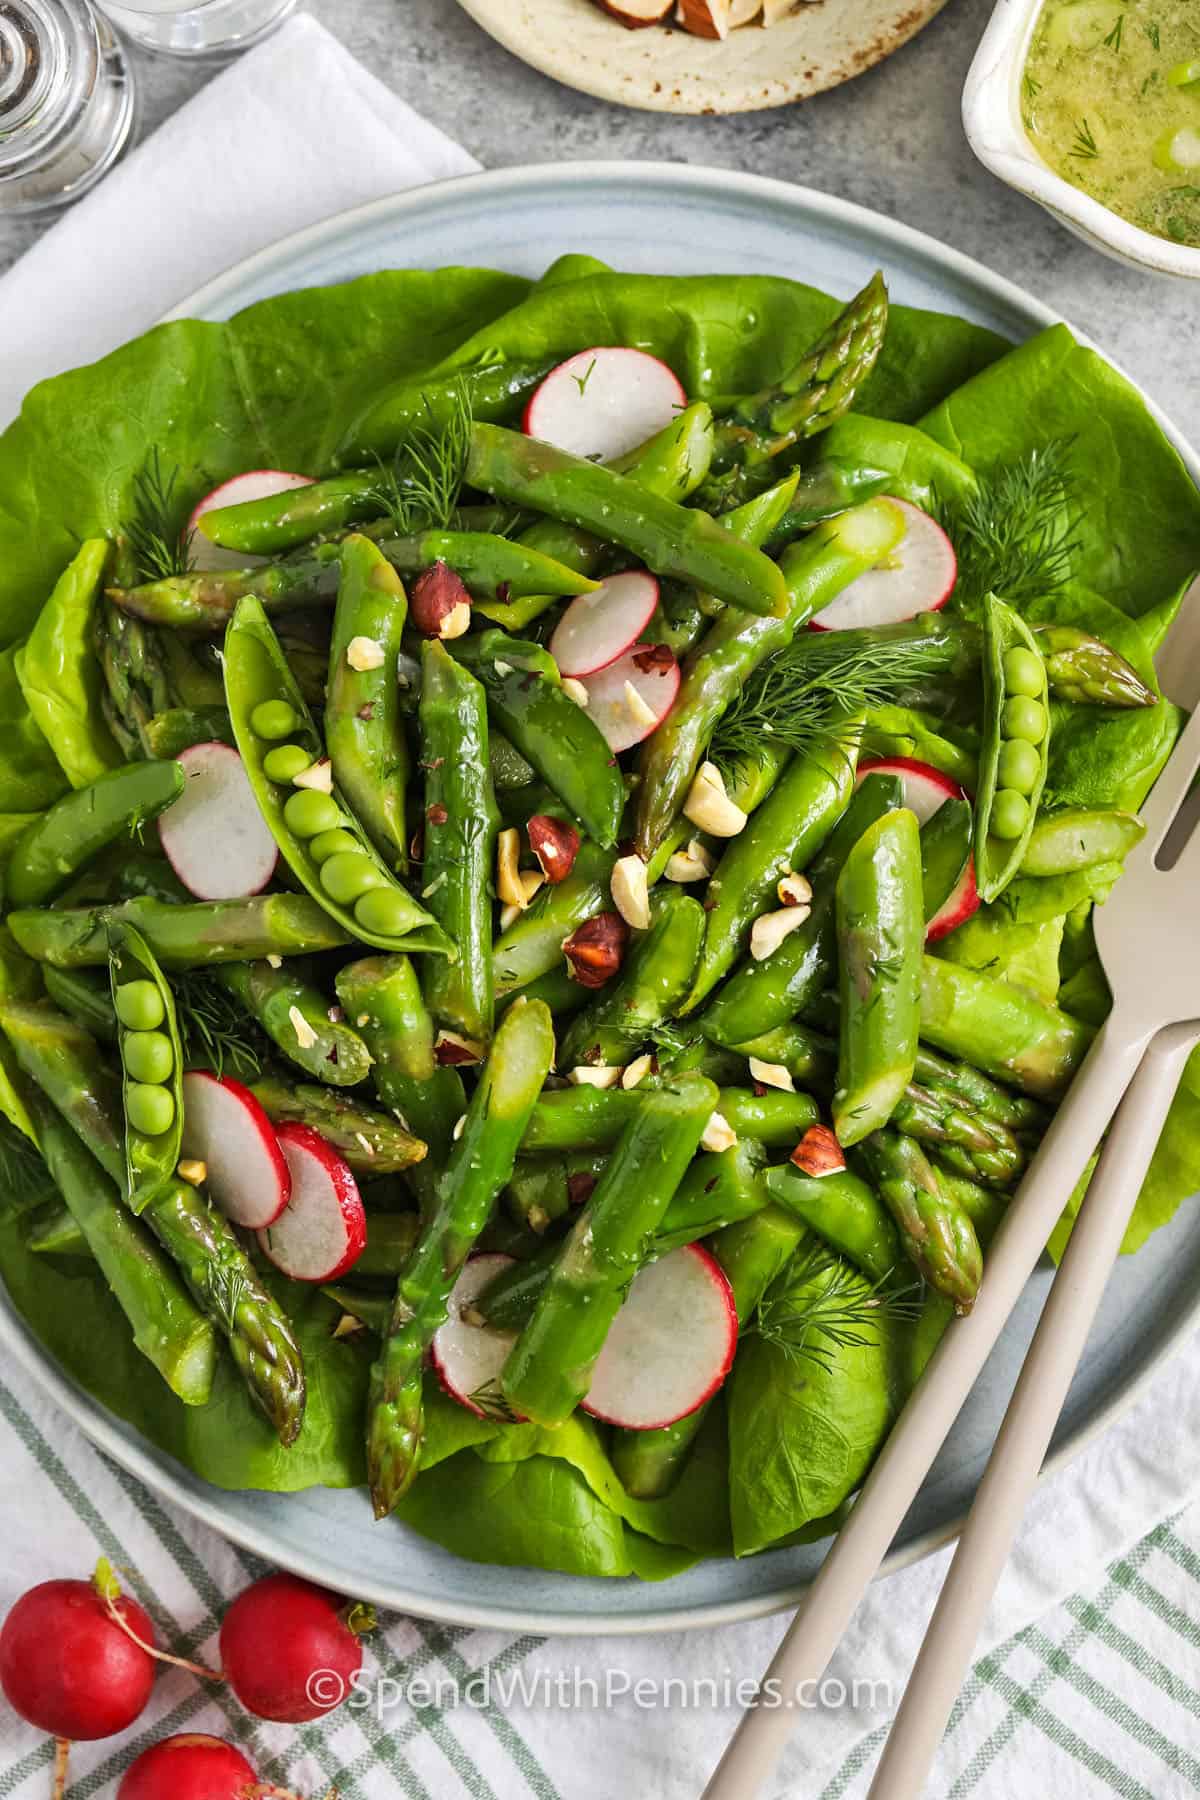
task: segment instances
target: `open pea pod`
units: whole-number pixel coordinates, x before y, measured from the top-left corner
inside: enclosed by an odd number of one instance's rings
[[[454,956],[456,948],[447,933],[391,872],[336,788],[324,792],[319,784],[296,786],[296,776],[319,771],[326,762],[325,747],[260,601],[250,594],[239,602],[224,639],[224,665],[227,703],[243,765],[265,819],[293,874],[325,912],[355,938],[385,951],[421,950]]]
[[[964,873],[972,851],[973,819],[970,803],[963,798],[950,798],[943,803],[921,828],[920,843],[925,919],[928,926],[953,893]]]
[[[1046,777],[1050,735],[1047,670],[1032,630],[1015,610],[993,594],[984,601],[983,730],[974,818],[976,877],[980,898],[989,903],[1002,893],[1021,866],[1033,828]]]
[[[183,1055],[172,992],[160,967],[144,938],[131,925],[114,926],[109,935],[109,972],[113,1003],[120,1026],[118,1040],[122,1074],[127,1201],[132,1213],[139,1215],[175,1176],[180,1155],[183,1118]]]

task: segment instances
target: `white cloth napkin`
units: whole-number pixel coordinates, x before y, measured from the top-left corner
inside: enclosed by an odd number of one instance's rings
[[[249,254],[339,211],[425,182],[473,172],[478,162],[365,70],[314,18],[299,15],[268,41],[232,64],[130,154],[92,193],[55,223],[0,283],[4,346],[19,353],[0,356],[0,424],[14,416],[31,382],[93,360],[149,327],[191,292]]]
[[[1157,1524],[1186,1505],[1200,1481],[1200,1338],[1152,1381],[1136,1408],[1039,1493],[988,1621],[985,1644],[1002,1646],[974,1674],[930,1791],[999,1799],[1024,1791],[1069,1800],[1106,1791],[1159,1800],[1200,1790],[1200,1767],[1188,1750],[1200,1710],[1200,1505],[1170,1526]],[[73,1769],[82,1791],[111,1795],[130,1752],[167,1731],[206,1730],[238,1738],[267,1779],[315,1796],[335,1783],[346,1800],[357,1796],[599,1800],[624,1792],[654,1800],[694,1800],[736,1719],[736,1704],[660,1688],[664,1679],[717,1683],[718,1694],[761,1672],[784,1628],[781,1619],[665,1638],[589,1640],[516,1638],[391,1618],[374,1641],[368,1666],[395,1684],[381,1719],[343,1709],[304,1732],[257,1726],[180,1670],[165,1671],[146,1716],[123,1740],[75,1747]],[[0,279],[4,341],[22,349],[0,367],[0,420],[12,415],[30,382],[102,354],[160,317],[196,286],[280,236],[361,201],[478,166],[364,70],[318,24],[303,16],[216,78]],[[88,1570],[100,1553],[136,1572],[126,1578],[173,1647],[211,1661],[219,1611],[252,1574],[243,1555],[108,1464],[57,1411],[20,1367],[0,1371],[0,1613],[30,1581]],[[867,1683],[857,1703],[806,1710],[772,1793],[855,1800],[866,1791],[889,1686],[898,1697],[946,1562],[946,1552],[874,1586],[829,1672],[838,1683]],[[0,1705],[0,1794],[31,1800],[48,1792],[46,1743]],[[488,1707],[453,1695],[479,1670],[493,1680]],[[438,1683],[436,1693],[404,1694],[416,1678]],[[524,1670],[526,1699],[502,1685]],[[566,1704],[546,1685],[566,1672]],[[648,1681],[639,1705],[627,1684]]]

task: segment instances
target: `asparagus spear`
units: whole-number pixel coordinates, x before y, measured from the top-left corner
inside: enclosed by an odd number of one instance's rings
[[[423,1436],[422,1361],[432,1337],[445,1318],[447,1297],[499,1194],[510,1177],[525,1124],[554,1058],[553,1024],[548,1009],[537,1002],[517,1003],[505,1014],[439,1185],[436,1207],[396,1288],[388,1332],[371,1373],[368,1401],[367,1456],[369,1486],[377,1519],[388,1515],[418,1473]]]
[[[287,1446],[297,1437],[304,1417],[305,1383],[302,1357],[286,1315],[266,1290],[226,1219],[212,1208],[201,1192],[181,1181],[171,1181],[152,1197],[141,1216],[177,1267],[202,1313],[222,1331],[251,1393]],[[43,1003],[0,1003],[0,1025],[21,1067],[88,1147],[111,1181],[123,1185],[125,1174],[119,1081],[88,1032]]]
[[[342,946],[348,940],[320,905],[304,894],[276,893],[236,900],[182,904],[142,896],[109,906],[13,911],[6,921],[21,949],[34,960],[69,969],[106,964],[110,928],[125,923],[137,928],[164,967],[178,969],[264,958],[302,956]]]
[[[967,1108],[948,1089],[911,1083],[894,1109],[890,1121],[895,1129],[927,1145],[937,1146],[940,1160],[967,1178],[999,1186],[1008,1186],[1018,1180],[1028,1163],[1028,1152],[1008,1127]]]
[[[651,1092],[624,1130],[601,1179],[569,1235],[530,1320],[511,1351],[501,1377],[502,1391],[516,1415],[546,1425],[560,1424],[586,1394],[594,1364],[629,1283],[645,1258],[647,1247],[696,1149],[717,1102],[717,1088],[705,1078],[689,1074]]]
[[[952,1301],[960,1315],[971,1311],[982,1273],[982,1256],[970,1216],[943,1190],[936,1173],[917,1142],[892,1130],[881,1130],[864,1139],[857,1149],[874,1186],[896,1223],[904,1249],[929,1285]]]
[[[295,1083],[275,1073],[267,1073],[251,1084],[251,1090],[274,1124],[295,1123],[310,1125],[336,1149],[357,1174],[372,1177],[412,1169],[425,1158],[426,1145],[393,1116],[367,1107],[358,1097],[312,1083]]]
[[[294,962],[277,968],[265,960],[219,964],[212,977],[238,1001],[289,1061],[318,1080],[336,1087],[354,1086],[366,1078],[372,1059],[360,1035],[331,1013],[330,1002]]]

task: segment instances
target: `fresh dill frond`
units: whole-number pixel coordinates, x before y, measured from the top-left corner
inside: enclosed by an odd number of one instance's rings
[[[1089,160],[1098,158],[1099,150],[1094,134],[1088,120],[1084,116],[1076,126],[1071,147],[1066,154],[1078,160]]]
[[[121,528],[143,581],[171,578],[188,573],[192,561],[190,535],[185,536],[174,523],[179,509],[175,499],[179,469],[175,466],[165,472],[159,450],[154,447],[133,479],[130,511]]]
[[[219,1077],[228,1070],[240,1079],[255,1080],[261,1075],[270,1052],[266,1037],[229,993],[202,970],[173,972],[172,985],[186,1064],[208,1068]]]
[[[719,723],[708,753],[727,775],[738,761],[761,761],[769,746],[808,754],[844,726],[847,716],[892,702],[908,688],[945,668],[944,646],[883,637],[867,643],[855,632],[852,642],[839,642],[840,633],[802,633],[794,643],[767,661],[746,684]]]
[[[1160,29],[1157,22],[1150,22],[1143,27],[1145,34],[1156,52],[1161,50]]]
[[[1123,30],[1126,15],[1122,13],[1118,17],[1113,27],[1103,40],[1104,46],[1110,48],[1116,52],[1120,52],[1122,46]]]
[[[457,506],[464,479],[473,419],[470,398],[466,383],[460,381],[452,388],[445,420],[436,419],[431,409],[426,421],[416,426],[401,446],[390,464],[381,465],[376,498],[399,536],[411,536],[423,531],[446,529]]]
[[[1030,601],[1052,597],[1069,581],[1078,544],[1072,502],[1076,481],[1069,464],[1071,440],[1059,439],[980,477],[976,489],[967,497],[935,508],[940,521],[953,543],[959,565],[953,602],[967,617],[977,612],[987,593],[998,594],[1019,610]]]
[[[483,1384],[467,1396],[468,1401],[478,1408],[488,1419],[498,1423],[515,1423],[517,1419],[502,1391],[498,1380],[493,1378]]]
[[[879,1342],[879,1323],[888,1320],[914,1321],[920,1314],[924,1290],[918,1279],[899,1289],[889,1284],[890,1276],[872,1283],[861,1272],[816,1241],[798,1257],[768,1289],[747,1329],[795,1360],[809,1360],[830,1373],[837,1349],[872,1346]]]

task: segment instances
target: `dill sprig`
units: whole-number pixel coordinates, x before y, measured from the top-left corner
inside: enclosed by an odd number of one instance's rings
[[[745,685],[720,722],[708,752],[727,774],[738,761],[761,760],[768,745],[808,753],[844,726],[847,716],[892,702],[910,686],[944,668],[944,650],[938,646],[881,638],[865,645],[856,632],[853,644],[839,643],[839,633],[806,633],[766,662]]]
[[[149,453],[133,480],[130,512],[121,529],[136,562],[140,579],[147,581],[168,578],[188,573],[192,561],[190,533],[185,536],[174,523],[178,512],[176,493],[179,472],[176,465],[165,473],[159,450],[156,446]]]
[[[513,1412],[500,1386],[498,1379],[491,1378],[467,1396],[468,1400],[482,1412],[486,1418],[498,1423],[517,1423],[517,1417]]]
[[[1099,150],[1094,134],[1087,118],[1083,116],[1075,128],[1072,145],[1066,154],[1078,160],[1089,160],[1098,158]]]
[[[977,611],[986,595],[995,592],[1019,610],[1030,601],[1051,597],[1068,582],[1079,543],[1072,508],[1075,479],[1069,465],[1070,440],[1059,439],[980,477],[976,489],[966,498],[938,506],[937,513],[954,546],[959,565],[953,603],[967,616]]]
[[[464,479],[472,424],[470,396],[465,383],[459,381],[452,390],[446,419],[439,423],[430,409],[427,421],[416,426],[388,464],[381,464],[376,498],[399,536],[410,536],[423,531],[446,529],[456,508]]]
[[[899,1289],[890,1285],[887,1275],[874,1283],[823,1245],[813,1242],[768,1289],[746,1329],[794,1359],[811,1361],[830,1373],[836,1349],[871,1346],[879,1343],[878,1326],[885,1320],[914,1321],[920,1314],[924,1288],[918,1279]]]
[[[264,1034],[246,1015],[231,995],[202,971],[180,971],[172,974],[172,985],[186,1064],[204,1066],[220,1077],[227,1069],[239,1078],[254,1080],[261,1075],[270,1051]]]

